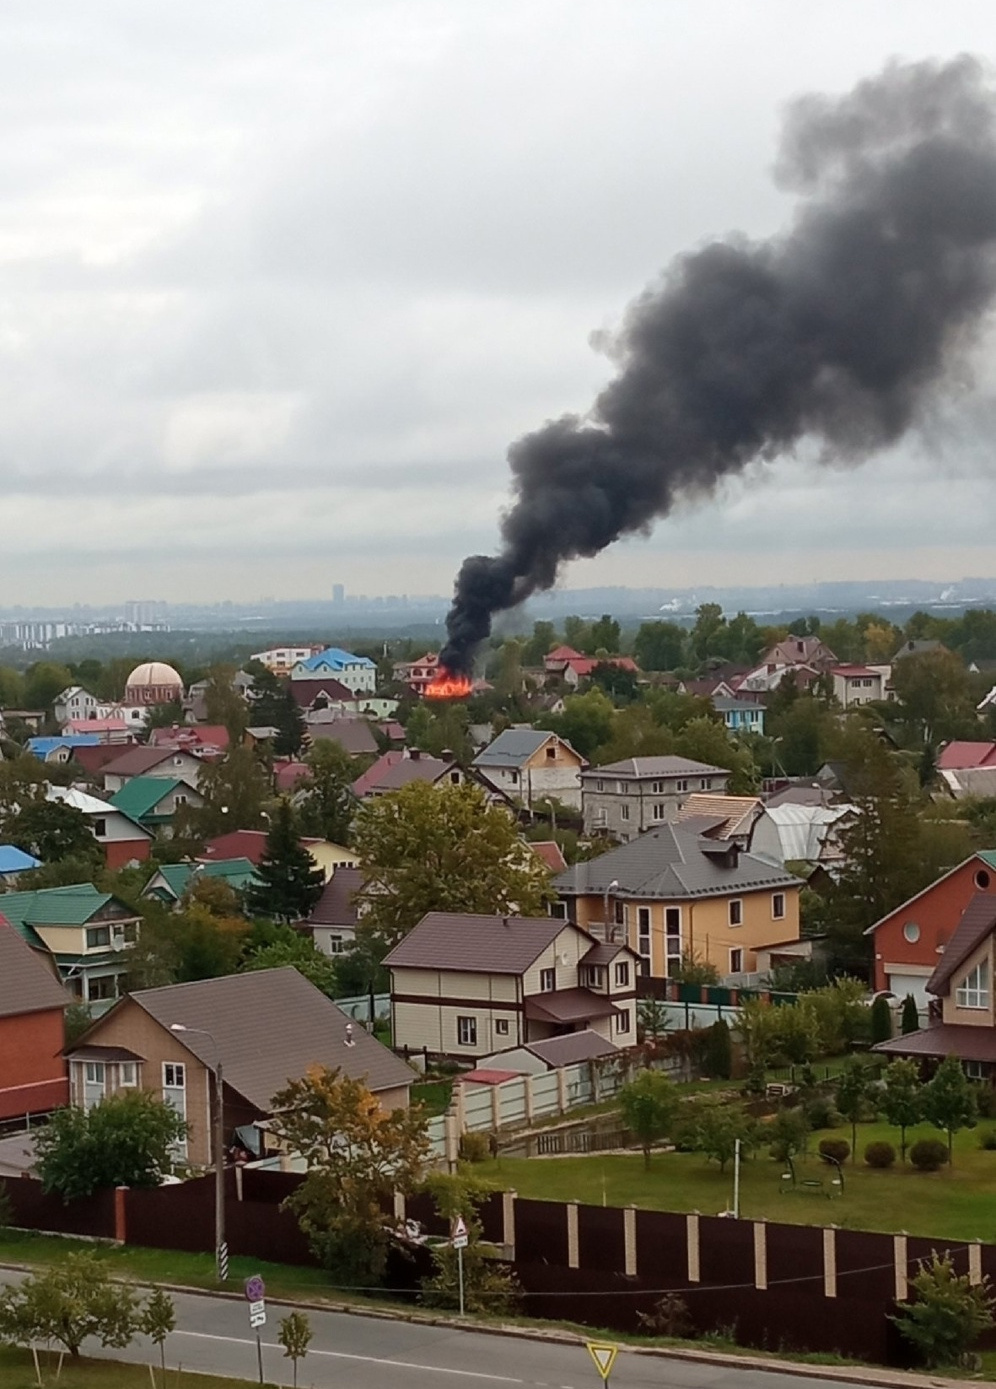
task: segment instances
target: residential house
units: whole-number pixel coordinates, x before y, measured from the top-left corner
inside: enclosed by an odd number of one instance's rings
[[[972,895],[957,920],[924,987],[930,999],[928,1026],[878,1045],[875,1049],[891,1056],[909,1057],[930,1067],[949,1055],[958,1057],[970,1079],[993,1081],[996,1076],[996,1009],[994,1005],[994,937],[996,933],[996,894],[988,889]]]
[[[110,797],[110,804],[132,818],[152,833],[168,838],[172,836],[175,816],[180,807],[200,808],[203,804],[203,798],[194,786],[187,780],[175,777],[135,776]]]
[[[633,758],[587,769],[581,774],[584,833],[604,835],[625,842],[664,822],[675,820],[689,794],[701,791],[725,793],[731,774],[729,770],[681,757],[669,755]]]
[[[749,845],[751,852],[784,865],[791,863],[805,864],[813,868],[820,864],[832,874],[843,866],[844,856],[839,839],[840,832],[861,812],[857,807],[845,803],[832,806],[784,802],[779,804],[767,804],[753,826]]]
[[[358,698],[349,688],[333,677],[313,679],[299,679],[288,682],[288,687],[295,703],[302,712],[309,712],[318,709],[333,709],[342,713],[351,712]]]
[[[881,701],[887,698],[888,668],[857,664],[846,664],[832,667],[829,672],[833,683],[833,694],[843,709],[855,708],[874,701]]]
[[[189,724],[153,729],[149,736],[148,743],[150,747],[174,751],[184,751],[203,760],[219,760],[229,747],[229,734],[225,725]]]
[[[996,743],[989,741],[952,741],[940,750],[937,761],[938,776],[954,799],[996,797]]]
[[[354,782],[352,788],[358,801],[371,796],[379,796],[417,781],[433,785],[448,784],[462,784],[467,778],[455,759],[433,757],[413,748],[389,750],[381,755],[374,764]]]
[[[71,720],[63,727],[63,732],[72,735],[83,734],[96,737],[101,743],[118,746],[133,744],[135,731],[120,714],[112,714],[106,717],[92,717],[82,720]]]
[[[137,746],[126,751],[104,765],[102,772],[104,791],[114,794],[137,777],[182,780],[192,787],[197,788],[204,764],[202,760],[189,751],[155,746]]]
[[[50,785],[46,789],[46,799],[64,803],[80,811],[84,816],[92,834],[104,851],[106,867],[113,871],[145,861],[150,856],[153,833],[130,814],[106,801],[75,788]]]
[[[309,659],[322,651],[321,645],[304,645],[295,647],[283,647],[273,648],[251,655],[249,659],[258,662],[273,674],[280,675],[288,674],[298,664]]]
[[[749,848],[753,828],[763,809],[763,802],[757,796],[733,796],[704,792],[695,792],[688,795],[678,813],[677,822],[697,833],[716,839],[735,841],[743,848]]]
[[[353,693],[374,693],[377,685],[377,666],[370,658],[357,655],[339,648],[329,647],[295,663],[290,672],[290,680],[312,680],[324,678],[334,678]]]
[[[198,861],[205,862],[246,859],[254,866],[258,866],[265,852],[268,837],[266,832],[254,830],[237,830],[220,835],[206,842]],[[339,866],[354,867],[358,861],[353,850],[324,839],[313,837],[302,837],[301,843],[308,851],[316,865],[323,871],[327,880]]]
[[[305,715],[307,738],[312,743],[322,740],[334,741],[351,757],[379,755],[379,746],[371,724],[367,719],[341,717],[324,710]]]
[[[53,718],[61,726],[71,720],[85,719],[91,716],[98,716],[99,711],[106,706],[85,688],[78,685],[73,685],[63,690],[53,702]]]
[[[893,662],[913,656],[919,656],[942,652],[950,654],[950,650],[940,641],[932,639],[910,639],[903,642],[892,658]]]
[[[126,954],[138,938],[140,918],[125,902],[86,883],[64,887],[5,893],[2,898],[3,915],[30,947],[49,955],[73,998],[90,1005],[113,999],[119,995],[125,978]]]
[[[310,937],[315,948],[327,955],[334,956],[347,950],[354,943],[359,913],[355,895],[363,888],[364,876],[361,868],[340,866],[333,872],[309,916],[294,928]]]
[[[41,762],[64,765],[69,762],[80,748],[99,746],[101,741],[96,734],[62,734],[56,735],[33,736],[26,741],[26,750]]]
[[[498,1051],[480,1061],[481,1068],[499,1068],[504,1072],[514,1074],[539,1074],[584,1062],[602,1060],[619,1055],[620,1048],[612,1041],[592,1029],[585,1029],[571,1033],[552,1037],[545,1040],[529,1042],[521,1046]]]
[[[0,1124],[43,1113],[65,1105],[68,1098],[68,1082],[64,1057],[64,1011],[71,1000],[62,984],[49,952],[32,948],[4,915],[0,913]]]
[[[41,866],[41,860],[13,845],[0,845],[0,887],[15,886],[19,878],[23,873],[28,872]]]
[[[157,899],[171,906],[178,906],[185,894],[195,881],[202,879],[223,881],[239,896],[259,880],[253,863],[248,858],[236,858],[229,860],[220,860],[207,863],[187,863],[167,864],[160,867],[148,881],[142,890],[141,897]]]
[[[734,735],[741,735],[747,733],[763,736],[764,731],[765,709],[759,701],[731,696],[716,695],[711,696],[711,702],[716,712],[722,717],[725,727]]]
[[[837,657],[821,638],[809,635],[801,637],[790,633],[786,638],[776,643],[761,656],[762,665],[778,667],[807,666],[820,670],[827,670],[837,664]]]
[[[576,689],[584,679],[589,678],[598,665],[611,665],[627,671],[635,675],[639,673],[639,666],[631,657],[619,656],[592,657],[586,656],[565,645],[556,648],[544,657],[544,671],[547,676],[554,676]]]
[[[872,937],[874,964],[874,986],[877,991],[886,990],[901,998],[912,994],[921,1010],[928,1005],[927,985],[955,932],[957,925],[969,903],[977,894],[991,894],[996,902],[996,851],[989,850],[976,853],[870,926],[865,934]]]
[[[803,883],[780,867],[743,850],[733,841],[706,839],[680,824],[665,824],[595,859],[572,866],[553,881],[560,900],[553,908],[583,927],[610,938],[618,934],[637,952],[644,973],[666,978],[677,972],[685,956],[715,966],[722,976],[756,972],[758,948],[799,940],[799,891]]]
[[[347,1015],[291,966],[133,992],[125,997],[84,1034],[68,1052],[72,1103],[88,1108],[121,1089],[142,1088],[159,1096],[186,1118],[191,1130],[177,1157],[196,1168],[215,1161],[210,1120],[214,1102],[215,1067],[220,1061],[223,1074],[223,1128],[226,1149],[237,1130],[249,1129],[271,1115],[273,1095],[317,1066],[337,1068],[345,1075],[364,1082],[386,1110],[407,1107],[414,1071],[361,1027],[353,1025]]]
[[[474,758],[472,767],[497,789],[530,810],[539,802],[554,800],[579,810],[582,802],[581,773],[588,763],[564,738],[545,730],[529,728],[511,728],[504,731]]]
[[[567,863],[560,845],[556,841],[551,840],[547,841],[526,841],[529,847],[541,861],[548,873],[555,876],[566,869]]]
[[[395,662],[392,672],[393,679],[396,683],[406,685],[414,694],[421,694],[427,686],[435,679],[439,672],[439,654],[435,652],[427,652],[422,658],[409,662]]]
[[[626,1046],[636,1041],[636,957],[623,943],[602,944],[581,928],[565,920],[429,912],[383,961],[391,976],[392,1037],[395,1045],[428,1050],[433,1054],[477,1060],[498,1050],[586,1029]]]

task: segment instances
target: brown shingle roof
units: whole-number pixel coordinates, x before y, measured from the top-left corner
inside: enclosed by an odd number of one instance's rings
[[[307,722],[307,733],[312,742],[316,740],[326,740],[333,741],[352,757],[378,752],[378,745],[370,723],[361,718],[345,718],[337,717],[326,721]]]
[[[554,1069],[603,1056],[618,1053],[619,1049],[614,1043],[600,1036],[591,1029],[583,1029],[576,1032],[525,1044],[525,1049]]]
[[[944,1057],[953,1055],[964,1061],[996,1062],[996,1029],[969,1025],[940,1024],[876,1044],[873,1049],[877,1052],[906,1057]]]
[[[319,695],[325,694],[332,703],[347,703],[356,701],[356,697],[350,689],[334,678],[325,678],[293,680],[287,682],[287,687],[299,708],[310,708]]]
[[[944,947],[944,952],[926,986],[928,991],[938,996],[948,995],[951,977],[964,962],[996,927],[996,895],[984,893],[976,893],[967,905],[950,939]]]
[[[128,750],[113,760],[104,764],[103,769],[105,775],[125,776],[132,777],[150,774],[155,769],[164,764],[170,767],[169,775],[173,774],[171,760],[178,750],[173,748],[137,746]]]
[[[490,973],[522,974],[568,925],[563,919],[507,917],[453,913],[431,912],[389,953],[384,962],[388,968],[420,968]]]
[[[64,1008],[72,1001],[43,956],[28,944],[2,914],[0,914],[0,1017],[10,1017],[36,1012]]]
[[[342,866],[337,866],[307,920],[303,923],[305,927],[324,926],[355,926],[359,917],[354,901],[355,894],[363,887],[364,875],[361,869]]]
[[[362,1080],[373,1092],[410,1085],[415,1077],[412,1069],[361,1027],[352,1026],[353,1046],[345,1046],[346,1026],[352,1019],[291,966],[138,991],[129,997],[167,1030],[173,1022],[209,1031],[218,1042],[226,1083],[261,1111],[268,1111],[274,1094],[316,1065],[339,1067],[349,1077]],[[210,1037],[193,1032],[178,1034],[178,1040],[207,1066],[214,1066],[217,1053]]]
[[[573,988],[536,995],[526,998],[524,1006],[525,1017],[530,1020],[560,1023],[587,1022],[593,1019],[608,1017],[622,1011],[607,998],[583,988]]]
[[[371,789],[378,791],[396,790],[415,782],[435,783],[450,772],[456,770],[457,766],[455,762],[424,755],[415,758],[405,757],[389,766],[379,776]]]

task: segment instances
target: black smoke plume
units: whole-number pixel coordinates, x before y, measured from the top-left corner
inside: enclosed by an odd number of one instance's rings
[[[993,99],[980,62],[966,55],[947,63],[893,64],[840,99],[808,96],[790,106],[776,175],[800,196],[789,231],[762,243],[734,236],[679,257],[630,307],[610,351],[619,369],[586,418],[568,415],[517,441],[508,452],[515,498],[501,525],[501,553],[467,558],[458,574],[441,663],[454,672],[469,672],[477,644],[488,636],[494,615],[553,585],[564,561],[596,554],[624,534],[645,531],[680,498],[701,495],[754,460],[775,458],[808,437],[822,441],[827,458],[858,460],[909,430],[975,334],[996,288],[996,146]]]

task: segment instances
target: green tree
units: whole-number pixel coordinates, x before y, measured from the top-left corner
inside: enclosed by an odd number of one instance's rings
[[[790,1162],[793,1157],[804,1150],[808,1141],[810,1129],[804,1112],[799,1108],[780,1108],[765,1131],[765,1136],[770,1142],[770,1151],[772,1158],[779,1162]]]
[[[75,861],[90,865],[91,875],[103,865],[104,856],[100,846],[93,837],[87,819],[79,809],[60,801],[32,800],[23,805],[6,823],[5,832],[10,842],[48,864],[71,858]]]
[[[870,1083],[866,1067],[859,1058],[849,1057],[836,1081],[835,1104],[840,1113],[851,1125],[852,1134],[851,1147],[852,1156],[857,1154],[856,1128],[858,1123],[865,1115],[870,1096]]]
[[[296,969],[316,987],[329,998],[335,998],[339,992],[337,971],[333,959],[316,948],[308,938],[294,931],[288,926],[279,926],[280,936],[248,954],[240,968],[243,972],[285,967],[290,966]]]
[[[673,671],[682,664],[687,633],[684,629],[672,622],[654,621],[641,624],[634,642],[634,656],[641,668],[646,671]]]
[[[556,645],[556,632],[554,624],[548,621],[538,621],[534,623],[532,635],[522,650],[522,661],[525,666],[530,667],[542,666],[544,658]]]
[[[497,1259],[489,1256],[484,1247],[480,1206],[496,1188],[469,1171],[463,1170],[456,1173],[431,1172],[424,1185],[432,1198],[438,1215],[450,1225],[458,1217],[462,1217],[467,1228],[468,1243],[463,1252],[464,1307],[467,1312],[497,1316],[513,1311],[522,1293],[516,1277]],[[458,1253],[448,1241],[431,1249],[435,1271],[422,1281],[421,1300],[430,1307],[459,1308],[459,1278]]]
[[[230,747],[239,744],[249,724],[250,714],[246,702],[233,684],[236,668],[230,665],[219,665],[211,668],[204,694],[206,720],[209,724],[224,726],[228,734]]]
[[[603,614],[597,621],[592,624],[586,642],[589,653],[593,655],[603,650],[609,655],[618,653],[621,633],[620,624],[608,614]]]
[[[28,708],[35,710],[50,710],[58,695],[74,682],[69,667],[50,661],[43,660],[28,667],[25,678],[24,695]]]
[[[753,794],[760,785],[759,771],[751,753],[746,747],[735,746],[723,724],[713,717],[690,720],[676,736],[675,751],[682,756],[730,770],[731,775],[728,787],[730,794]]]
[[[279,1321],[277,1341],[284,1349],[284,1358],[292,1359],[293,1373],[293,1387],[297,1389],[298,1379],[298,1362],[305,1357],[313,1335],[309,1319],[304,1312],[293,1311]]]
[[[350,755],[334,739],[320,739],[309,749],[305,759],[309,769],[308,777],[299,786],[298,811],[302,832],[344,846],[350,843],[352,822],[358,804],[351,788],[356,776],[356,768]]]
[[[908,1035],[919,1030],[919,1013],[914,995],[908,994],[903,1001],[901,1017],[901,1035]]]
[[[725,1019],[720,1018],[707,1029],[703,1059],[704,1068],[708,1077],[716,1079],[730,1079],[732,1072],[732,1044],[730,1028]]]
[[[951,1256],[933,1251],[930,1261],[921,1261],[918,1273],[909,1281],[916,1297],[899,1303],[897,1315],[891,1316],[903,1337],[913,1345],[931,1368],[958,1364],[982,1334],[994,1325],[994,1303],[989,1280],[974,1286],[968,1275],[957,1275]]]
[[[258,662],[250,662],[248,671],[253,677],[252,702],[250,713],[251,725],[255,727],[272,727],[277,730],[273,740],[273,752],[279,756],[297,756],[304,741],[306,729],[302,713],[293,697],[289,681],[283,680]]]
[[[338,1071],[318,1066],[273,1097],[271,1126],[277,1139],[304,1159],[307,1176],[283,1204],[297,1215],[300,1226],[323,1265],[349,1281],[379,1279],[386,1265],[390,1223],[383,1212],[390,1209],[392,1191],[411,1194],[423,1179],[431,1150],[421,1106],[387,1112],[364,1084]]]
[[[544,866],[531,848],[519,838],[514,820],[502,808],[488,803],[482,790],[474,784],[432,786],[419,782],[365,802],[359,809],[353,843],[367,878],[358,899],[365,909],[359,931],[378,937],[386,946],[398,942],[428,911],[442,911],[525,916],[543,914],[552,894]]]
[[[166,1374],[165,1343],[168,1335],[176,1329],[175,1305],[172,1298],[161,1288],[157,1287],[153,1290],[141,1311],[138,1328],[146,1336],[158,1347],[160,1355],[162,1389],[166,1389],[167,1381]]]
[[[645,1167],[649,1168],[652,1148],[666,1136],[674,1118],[677,1101],[677,1093],[674,1085],[661,1071],[646,1069],[619,1091],[620,1109],[625,1127],[638,1139],[644,1156]]]
[[[613,703],[603,691],[594,688],[585,693],[566,696],[563,715],[546,715],[537,721],[537,726],[556,733],[566,740],[584,757],[591,759],[599,748],[609,740],[613,730],[614,708]]]
[[[229,748],[224,758],[216,762],[204,762],[197,787],[205,803],[200,808],[182,807],[176,818],[176,835],[201,842],[214,836],[236,829],[259,829],[264,823],[264,807],[272,794],[267,772],[251,748],[239,745]]]
[[[302,920],[310,914],[324,887],[324,874],[301,841],[296,816],[288,798],[281,798],[271,819],[265,850],[257,867],[255,879],[247,889],[247,907],[251,914],[288,922]]]
[[[12,1343],[25,1345],[35,1341],[53,1342],[64,1347],[73,1358],[79,1358],[82,1343],[89,1338],[97,1339],[103,1347],[122,1349],[130,1344],[139,1330],[140,1314],[138,1296],[132,1288],[113,1278],[94,1252],[67,1253],[58,1264],[27,1276],[19,1284],[5,1288],[0,1295],[0,1338]]]
[[[900,1130],[901,1161],[905,1163],[907,1150],[907,1131],[923,1119],[923,1088],[917,1064],[913,1060],[897,1059],[887,1067],[884,1077],[884,1084],[879,1097],[879,1105],[888,1123]]]
[[[873,1045],[890,1040],[892,1036],[892,1013],[888,999],[883,995],[878,995],[873,1002],[871,1010],[871,1032]]]
[[[971,696],[968,673],[961,659],[952,652],[940,649],[906,656],[892,664],[892,681],[897,701],[897,710],[903,718],[911,738],[921,744],[936,745],[939,741],[971,732],[978,725],[974,701]]]
[[[976,1126],[978,1112],[976,1094],[966,1077],[957,1056],[948,1056],[941,1062],[932,1078],[923,1088],[922,1097],[924,1118],[947,1135],[949,1163],[953,1164],[953,1137],[955,1132]]]
[[[46,1192],[58,1192],[66,1202],[86,1196],[97,1190],[115,1186],[154,1187],[171,1167],[171,1148],[187,1136],[188,1126],[176,1111],[150,1091],[136,1089],[117,1092],[87,1111],[73,1106],[55,1111],[49,1123],[38,1130],[35,1145],[37,1171]]]
[[[707,1159],[718,1161],[721,1173],[735,1156],[739,1140],[742,1154],[747,1154],[756,1142],[756,1127],[753,1121],[740,1106],[703,1098],[694,1104],[694,1114],[687,1128],[683,1116],[682,1127],[685,1139],[695,1150],[704,1154]]]

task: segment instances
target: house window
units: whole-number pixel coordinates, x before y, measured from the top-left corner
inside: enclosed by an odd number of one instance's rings
[[[983,1009],[989,1007],[989,968],[988,961],[981,961],[963,979],[956,992],[957,1006],[972,1009]]]
[[[462,1046],[477,1046],[477,1018],[472,1016],[457,1016],[457,1028],[458,1044]]]
[[[185,805],[188,799],[186,795],[181,793],[176,795],[174,799],[174,806]]]
[[[451,784],[460,784],[461,779],[461,775],[459,771],[455,770],[450,772],[449,779]]]
[[[743,970],[743,952],[742,948],[730,949],[729,955],[730,965],[730,973],[735,974],[740,974]]]
[[[122,1088],[133,1088],[137,1086],[137,1062],[121,1062],[119,1068],[119,1086]]]
[[[329,954],[335,954],[344,953],[344,943],[342,935],[329,935]]]
[[[624,961],[615,964],[614,973],[615,985],[618,987],[629,987],[630,979],[629,961]]]
[[[776,893],[772,895],[772,918],[777,920],[785,918],[785,897],[784,893]]]
[[[597,792],[602,792],[604,788],[603,780],[599,779],[595,781],[595,788]]]
[[[624,1010],[616,1015],[615,1020],[615,1032],[623,1034],[630,1032],[630,1015],[628,1010]]]
[[[903,935],[905,940],[909,943],[913,944],[917,943],[920,937],[920,927],[916,922],[908,921],[903,925]]]
[[[656,781],[651,783],[651,794],[658,795],[664,794],[664,781]]]
[[[689,783],[687,779],[679,779],[676,783],[676,790],[679,792],[687,792],[689,788]]]
[[[644,935],[648,935],[650,931],[651,913],[649,907],[638,907],[637,911],[638,927],[639,934]]]
[[[546,757],[548,761],[555,761],[557,754],[557,749],[555,744],[550,744],[545,750]]]
[[[105,818],[99,818],[92,821],[92,827],[94,835],[97,839],[105,838],[107,833],[107,823]]]
[[[667,907],[665,911],[665,952],[667,965],[666,972],[670,976],[680,967],[682,955],[681,922],[681,909],[677,907]]]
[[[510,1031],[509,1024],[509,1020],[504,1018],[495,1019],[495,1034],[501,1036],[508,1036]]]
[[[517,784],[519,779],[519,775],[517,771],[511,770],[508,774],[510,783],[513,785]]]
[[[88,1000],[97,1001],[111,999],[117,997],[117,977],[112,974],[95,978],[91,978],[88,982]]]
[[[163,1085],[164,1089],[184,1091],[185,1087],[185,1065],[181,1063],[163,1063]]]
[[[622,821],[629,821],[630,817],[630,808],[628,804],[623,804],[620,811]]]
[[[661,821],[664,819],[665,807],[663,803],[654,803],[652,806],[652,819],[656,821]]]
[[[982,1080],[986,1079],[987,1073],[987,1064],[976,1060],[970,1060],[963,1063],[963,1069],[967,1078],[971,1080]]]
[[[600,990],[603,986],[602,971],[601,967],[595,966],[589,966],[585,972],[584,978],[584,982],[587,987]]]
[[[173,1108],[182,1119],[186,1119],[185,1065],[181,1063],[163,1063],[162,1069],[163,1085],[163,1102]],[[186,1156],[187,1148],[186,1138],[171,1145],[171,1153],[180,1160]]]
[[[109,947],[110,941],[110,930],[109,926],[99,926],[86,929],[86,949],[96,949]]]
[[[549,904],[549,913],[552,918],[566,920],[567,918],[567,905],[564,901],[558,900]]]
[[[869,678],[867,679],[863,679],[862,684],[863,686],[868,688],[872,687],[873,681]]]
[[[731,899],[728,906],[729,914],[729,925],[733,927],[741,925],[743,921],[743,905],[741,899]]]
[[[90,1061],[85,1063],[85,1082],[89,1085],[98,1085],[103,1087],[105,1083],[105,1064],[101,1062],[96,1062]]]
[[[621,926],[625,924],[625,904],[617,899],[613,901],[614,919],[614,923]]]
[[[540,988],[542,992],[554,991],[556,987],[556,978],[555,969],[551,968],[547,968],[540,971]]]

